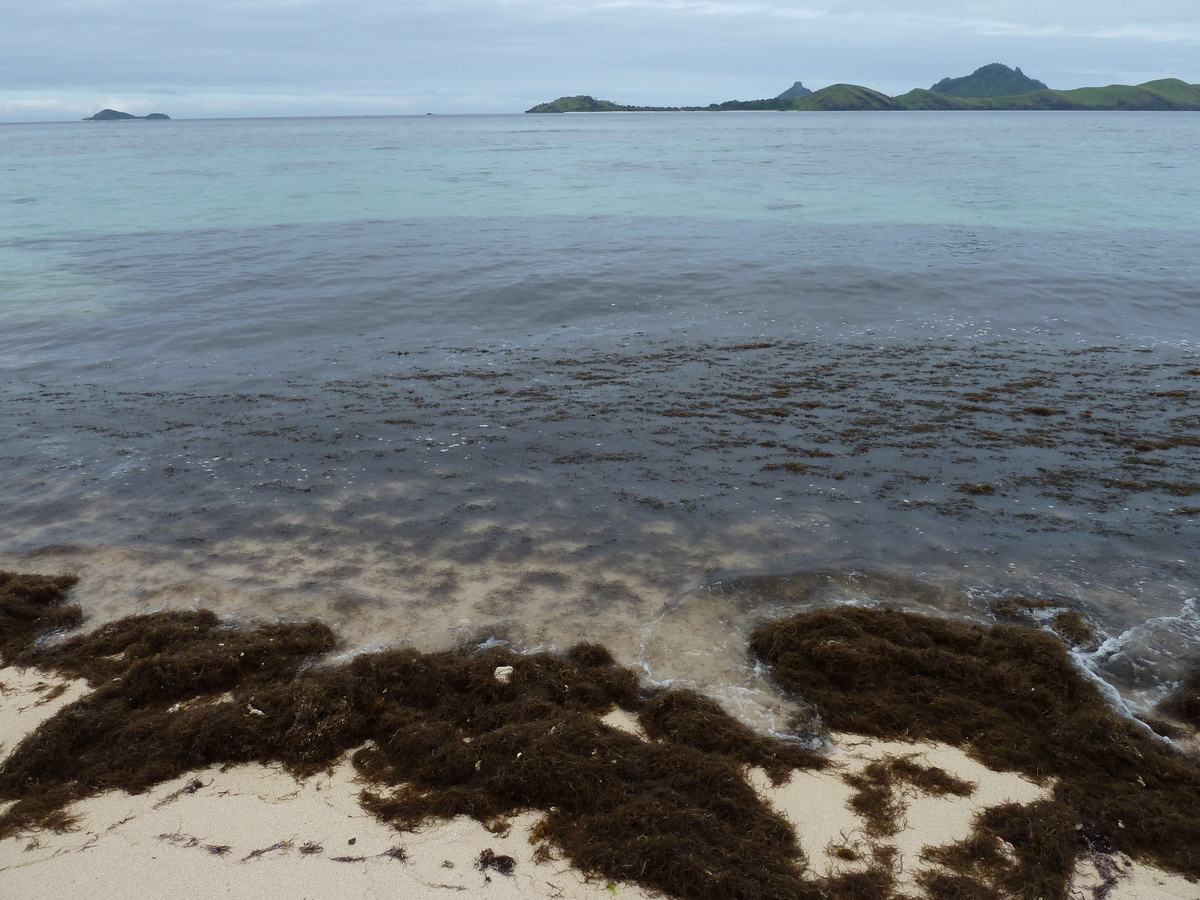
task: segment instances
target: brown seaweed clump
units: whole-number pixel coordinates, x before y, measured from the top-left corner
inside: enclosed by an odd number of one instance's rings
[[[907,791],[936,796],[956,795],[962,797],[971,796],[977,785],[954,776],[939,767],[925,765],[917,761],[914,754],[891,756],[872,762],[861,772],[842,776],[844,781],[856,789],[849,806],[864,820],[867,836],[874,838],[892,837],[902,830],[904,805],[902,795]]]
[[[23,664],[34,645],[39,639],[55,631],[76,627],[82,619],[81,609],[76,605],[64,606],[65,593],[79,580],[73,576],[49,576],[22,574],[0,571],[0,620],[3,624],[0,634],[0,665]]]
[[[1080,838],[1082,832],[1070,807],[1053,799],[1025,805],[1007,804],[986,810],[975,823],[972,836],[962,842],[946,847],[925,849],[926,859],[945,865],[946,871],[928,870],[918,875],[917,880],[933,900],[996,900],[1000,898],[1020,898],[1026,900],[1049,900],[1066,896],[1070,875],[1081,852],[1087,848]]]
[[[992,612],[1001,619],[1037,627],[1045,620],[1055,633],[1073,647],[1086,647],[1094,650],[1098,644],[1098,638],[1095,630],[1084,615],[1078,610],[1054,601],[1017,596],[1001,598],[992,604]],[[1037,613],[1048,613],[1044,620]]]
[[[775,784],[784,783],[794,769],[810,769],[825,764],[810,751],[795,743],[787,743],[762,735],[740,721],[728,716],[716,701],[691,691],[671,690],[652,697],[641,711],[638,721],[649,737],[692,747],[707,753],[726,755],[764,769]]]
[[[925,887],[934,897],[1064,897],[1076,858],[1083,852],[1080,833],[1102,834],[1124,853],[1191,877],[1200,877],[1200,765],[1141,726],[1114,713],[1094,684],[1075,669],[1061,642],[1037,630],[1016,626],[984,627],[889,610],[843,607],[809,612],[758,628],[751,645],[785,689],[817,705],[829,728],[888,739],[939,741],[959,746],[993,769],[1016,771],[1052,786],[1051,799],[1026,807],[1002,807],[982,817],[968,842],[935,852],[931,857],[958,870],[927,877]]]
[[[604,648],[581,644],[563,658],[545,653],[522,655],[497,646],[423,654],[406,648],[361,655],[339,665],[319,664],[336,643],[331,630],[316,622],[276,623],[250,628],[235,628],[208,611],[168,612],[132,617],[49,644],[42,637],[79,621],[79,610],[63,605],[70,581],[0,574],[0,622],[4,659],[87,680],[93,691],[58,712],[16,746],[0,768],[0,801],[15,801],[0,817],[0,838],[30,828],[67,827],[70,803],[115,788],[134,793],[213,764],[276,763],[299,777],[331,767],[348,752],[367,786],[360,800],[378,817],[404,830],[437,819],[466,814],[501,832],[514,814],[534,809],[545,814],[536,831],[543,857],[560,855],[585,872],[604,879],[629,881],[678,898],[781,900],[888,896],[890,877],[885,873],[856,874],[829,881],[809,880],[793,829],[749,786],[747,767],[762,764],[780,778],[792,767],[821,767],[825,759],[789,743],[756,735],[707,700],[684,691],[647,699],[632,671],[615,666]],[[600,720],[614,706],[637,712],[656,740],[644,740]],[[505,875],[503,858],[479,862]],[[496,678],[497,667],[512,667],[506,678]]]
[[[1173,695],[1161,704],[1163,711],[1176,716],[1194,726],[1200,727],[1200,667],[1198,667]]]

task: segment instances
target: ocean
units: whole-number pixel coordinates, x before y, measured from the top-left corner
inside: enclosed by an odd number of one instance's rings
[[[1168,113],[797,113],[751,112],[219,120],[0,125],[0,453],[1,567],[82,575],[75,597],[93,622],[156,609],[204,606],[241,621],[318,616],[340,630],[347,653],[403,642],[424,649],[490,639],[533,650],[596,640],[658,682],[700,687],[761,728],[781,728],[790,707],[745,650],[754,625],[820,603],[878,604],[992,623],[1020,596],[1022,617],[1050,629],[1062,611],[1079,611],[1096,635],[1076,643],[1075,658],[1133,712],[1148,712],[1200,658],[1200,156],[1200,117]]]

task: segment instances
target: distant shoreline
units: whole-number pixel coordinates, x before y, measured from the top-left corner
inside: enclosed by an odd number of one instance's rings
[[[1034,111],[1200,111],[1200,87],[1173,77],[1134,85],[1114,85],[1067,90],[1037,89],[1014,95],[986,97],[961,97],[929,89],[918,89],[893,97],[860,85],[835,84],[801,97],[781,97],[747,101],[735,100],[701,106],[636,106],[619,104],[587,95],[564,96],[526,110],[527,114],[586,112],[693,112],[760,111],[981,111],[1025,110]]]

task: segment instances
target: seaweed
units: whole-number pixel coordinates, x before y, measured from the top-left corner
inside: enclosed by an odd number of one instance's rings
[[[1092,821],[1126,854],[1192,877],[1200,876],[1200,765],[1134,722],[1110,709],[1097,687],[1074,668],[1061,642],[1036,630],[1013,625],[987,627],[889,610],[840,607],[835,610],[816,610],[760,627],[752,637],[752,649],[772,670],[781,687],[815,704],[830,728],[887,739],[938,741],[961,747],[990,768],[1019,772],[1052,788],[1051,798],[1026,817],[1040,828],[1035,836],[1015,811],[1005,820],[994,810],[983,824],[1016,848],[1018,871],[1003,876],[1003,889],[1021,896],[1063,897],[1063,858],[1074,859],[1079,850],[1078,825]],[[977,846],[961,860],[979,856]]]
[[[490,869],[504,876],[512,876],[515,871],[516,861],[510,856],[497,854],[490,848],[486,848],[480,853],[476,866],[482,873]]]
[[[1025,805],[1006,804],[986,810],[975,822],[972,835],[962,842],[942,848],[925,848],[925,858],[945,865],[953,874],[933,872],[918,877],[918,881],[935,897],[970,897],[1031,900],[1066,896],[1082,845],[1078,823],[1070,807],[1054,799]],[[957,892],[943,893],[952,884]]]
[[[798,768],[821,768],[827,761],[798,743],[757,734],[699,693],[648,690],[601,645],[579,644],[560,656],[477,643],[431,654],[398,647],[331,663],[337,637],[318,622],[280,622],[238,627],[205,610],[135,616],[51,641],[45,638],[81,622],[81,611],[65,602],[72,579],[0,574],[0,640],[5,660],[87,680],[93,689],[46,721],[14,747],[0,770],[1,838],[29,828],[69,828],[71,803],[110,789],[136,793],[209,766],[260,762],[305,778],[350,757],[364,786],[360,801],[366,810],[402,831],[466,814],[500,835],[518,813],[538,811],[536,859],[563,858],[590,876],[635,883],[683,900],[897,898],[895,854],[874,845],[868,869],[820,879],[809,873],[792,827],[755,792],[746,777],[750,766],[762,767],[778,783]],[[1200,766],[1108,707],[1096,687],[1074,670],[1061,641],[1019,625],[985,627],[892,611],[840,607],[762,626],[751,643],[783,688],[816,705],[824,722],[836,729],[893,739],[946,741],[995,768],[1019,771],[1052,787],[1049,800],[987,810],[965,842],[925,851],[941,869],[920,876],[930,897],[1063,897],[1075,860],[1110,847],[1191,876],[1200,875]],[[968,794],[972,785],[902,755],[878,761],[857,776],[854,804],[876,837],[899,828],[900,791]],[[650,741],[606,725],[601,717],[616,706],[637,714]],[[505,857],[478,860],[480,871],[505,873]],[[301,856],[320,853],[318,845],[304,844]],[[1039,601],[1012,607],[1027,615]],[[204,787],[193,778],[180,793]]]
[[[634,882],[679,898],[800,898],[873,896],[856,883],[830,893],[805,876],[805,862],[791,826],[756,793],[746,778],[749,765],[765,765],[780,775],[788,765],[821,766],[825,760],[786,742],[755,735],[710,701],[682,692],[648,700],[636,676],[597,645],[576,645],[562,657],[546,653],[522,655],[501,646],[477,645],[428,654],[404,648],[359,655],[334,666],[322,660],[336,645],[334,634],[319,622],[281,622],[238,628],[203,610],[134,616],[49,644],[38,638],[79,619],[78,611],[65,605],[68,580],[9,577],[22,590],[0,627],[16,657],[45,670],[87,679],[93,690],[39,726],[13,749],[0,770],[0,800],[16,801],[0,815],[0,837],[27,829],[68,827],[71,803],[113,788],[136,793],[204,767],[252,762],[280,766],[300,778],[329,768],[349,754],[365,786],[359,801],[371,813],[402,830],[458,815],[469,815],[500,834],[517,813],[540,810],[538,857],[562,856],[589,875]],[[606,725],[600,718],[616,705],[645,716],[665,738],[650,741]],[[679,720],[689,709],[704,714],[708,735],[698,733]],[[481,867],[506,874],[505,857],[479,860]],[[251,852],[249,860],[284,848],[279,844]],[[300,855],[315,855],[318,846],[305,844]]]
[[[395,784],[394,792],[365,792],[363,806],[382,819],[406,830],[432,819],[468,814],[496,829],[515,811],[537,809],[547,811],[534,835],[543,843],[542,858],[557,851],[583,870],[615,880],[635,881],[680,897],[803,896],[802,859],[790,826],[759,799],[732,758],[676,743],[651,743],[608,726],[581,711],[546,709],[536,718],[477,729],[460,717],[439,722],[419,721],[395,729],[393,740],[359,749],[353,758],[360,772],[373,783]]]
[[[996,493],[997,489],[995,485],[988,483],[964,483],[959,485],[957,489],[962,492],[973,495],[984,496],[992,495]]]
[[[1095,631],[1079,611],[1075,610],[1064,610],[1055,614],[1052,621],[1053,629],[1070,644],[1074,646],[1081,646],[1090,644],[1096,639]]]
[[[857,790],[850,800],[850,807],[864,819],[866,835],[873,838],[889,837],[899,833],[903,826],[904,805],[901,796],[907,785],[910,790],[934,796],[956,795],[965,797],[973,793],[976,785],[952,775],[939,767],[925,765],[916,761],[914,753],[901,756],[888,756],[872,762],[860,772],[843,775],[843,780]]]
[[[1097,638],[1095,629],[1080,611],[1067,606],[1065,602],[1017,596],[1000,598],[992,604],[992,611],[998,618],[1035,626],[1046,620],[1052,631],[1073,647],[1088,647],[1095,649]],[[1038,613],[1046,614],[1039,617]]]
[[[692,747],[707,753],[716,753],[732,757],[763,768],[776,785],[785,781],[794,769],[819,769],[829,764],[824,757],[796,743],[787,743],[758,733],[740,721],[733,719],[712,699],[691,691],[668,690],[651,699],[639,715],[639,722],[649,737]]]
[[[1182,683],[1177,691],[1160,705],[1162,710],[1194,726],[1200,727],[1200,666],[1191,673],[1190,677]]]
[[[24,664],[37,640],[52,632],[76,627],[82,619],[82,612],[79,606],[62,606],[65,592],[77,582],[76,576],[49,577],[35,574],[31,575],[0,571],[0,620],[4,626],[0,631],[0,662],[4,665]]]

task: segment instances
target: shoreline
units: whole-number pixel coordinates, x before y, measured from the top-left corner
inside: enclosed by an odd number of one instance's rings
[[[111,897],[185,869],[205,882],[188,896],[277,896],[267,884],[344,889],[349,878],[369,897],[381,879],[424,897],[431,888],[503,896],[742,896],[747,889],[767,897],[958,897],[966,886],[986,897],[1091,895],[1195,899],[1195,887],[1151,862],[1200,878],[1191,832],[1200,827],[1200,759],[1178,754],[1115,714],[1070,662],[1061,640],[1022,625],[984,628],[945,619],[864,607],[819,608],[758,628],[752,651],[810,711],[790,741],[756,733],[700,693],[648,687],[597,644],[579,644],[564,655],[516,653],[490,642],[439,653],[393,650],[322,663],[338,642],[317,623],[271,623],[236,629],[204,611],[136,616],[85,634],[67,630],[83,613],[63,604],[73,580],[5,574],[0,735],[6,756],[0,775],[0,880],[19,884],[25,896],[60,896],[64,885],[112,879]]]
[[[30,900],[55,900],[71,890],[86,889],[112,900],[136,900],[168,883],[183,900],[236,897],[272,900],[304,895],[312,900],[385,896],[406,900],[443,894],[473,897],[585,900],[612,896],[640,900],[661,896],[632,884],[587,877],[562,860],[537,861],[529,838],[539,814],[516,815],[507,834],[495,834],[467,817],[428,825],[415,832],[398,832],[372,818],[359,806],[353,768],[345,761],[330,771],[300,781],[279,768],[256,765],[208,768],[179,777],[137,796],[115,791],[81,802],[71,811],[80,818],[70,831],[25,833],[0,840],[0,881]],[[826,878],[863,868],[848,855],[895,852],[900,889],[921,897],[914,875],[936,867],[922,857],[922,846],[951,844],[969,834],[972,820],[986,809],[1008,802],[1031,802],[1045,796],[1045,789],[1017,775],[992,771],[950,746],[869,740],[855,735],[835,735],[831,772],[800,773],[776,787],[760,768],[749,773],[756,791],[795,827],[810,870]],[[902,797],[904,829],[886,842],[871,837],[850,805],[854,790],[845,782],[875,761],[912,757],[977,785],[969,797],[937,797],[911,790]],[[1079,858],[1071,884],[1072,896],[1113,900],[1195,900],[1200,887],[1178,875],[1135,862],[1120,853],[1089,852]],[[45,700],[54,681],[10,667],[0,670],[0,738],[6,743],[84,692],[78,682],[57,698]],[[636,731],[633,717],[613,715],[617,727]],[[481,868],[480,856],[490,851],[499,862]]]

